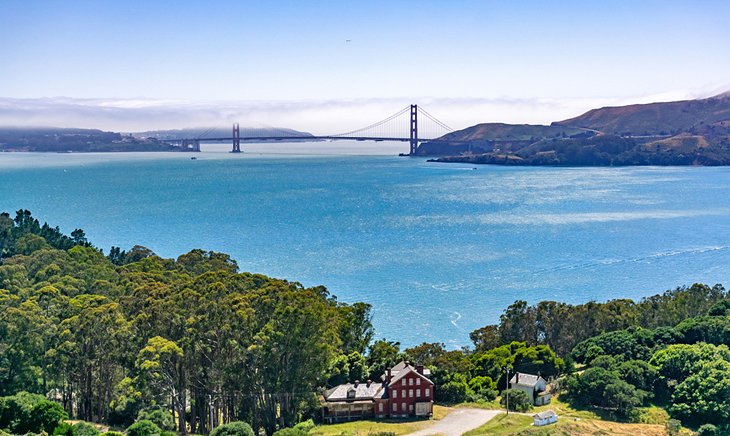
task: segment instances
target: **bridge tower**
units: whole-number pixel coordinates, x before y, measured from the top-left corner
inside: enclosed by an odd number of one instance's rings
[[[241,152],[240,145],[240,130],[239,123],[235,123],[233,124],[232,135],[232,153],[239,153]]]
[[[418,143],[418,110],[417,105],[410,105],[410,151],[409,156],[415,156],[417,151]]]

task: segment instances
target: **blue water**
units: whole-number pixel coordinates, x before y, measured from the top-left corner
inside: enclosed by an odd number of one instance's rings
[[[91,241],[99,247],[145,245],[163,257],[175,257],[196,247],[230,253],[242,269],[297,281],[307,285],[325,284],[343,302],[365,301],[373,305],[377,335],[409,345],[440,340],[452,348],[469,344],[468,332],[497,320],[505,307],[520,298],[532,303],[548,299],[573,303],[614,298],[637,298],[693,282],[730,284],[730,168],[648,167],[616,168],[522,168],[428,163],[423,159],[388,156],[254,154],[234,155],[212,151],[199,154],[197,160],[175,153],[98,155],[0,154],[0,210],[30,209],[38,219],[60,225],[65,232],[82,227]]]

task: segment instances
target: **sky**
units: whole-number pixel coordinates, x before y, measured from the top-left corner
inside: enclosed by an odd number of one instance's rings
[[[349,130],[381,119],[415,102],[455,129],[483,122],[546,123],[574,116],[594,107],[704,97],[730,90],[730,2],[725,0],[537,1],[307,1],[1,0],[0,5],[0,125],[47,125],[102,128],[128,131],[215,125],[238,121],[243,124],[285,126],[324,134]]]

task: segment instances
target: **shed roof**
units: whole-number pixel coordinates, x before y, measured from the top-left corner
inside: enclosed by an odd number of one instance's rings
[[[538,417],[536,418],[544,419],[552,417],[556,417],[558,415],[552,410],[548,410],[546,411],[540,412],[533,415],[533,417]]]

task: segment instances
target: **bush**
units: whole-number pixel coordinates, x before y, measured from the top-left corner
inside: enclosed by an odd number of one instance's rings
[[[127,436],[148,436],[161,435],[162,431],[156,424],[149,420],[141,420],[136,422],[127,428],[126,432]]]
[[[501,405],[506,407],[507,398],[509,402],[509,410],[520,412],[525,412],[533,408],[532,402],[528,394],[522,390],[514,389],[503,390],[500,401]]]
[[[165,410],[161,409],[152,409],[150,410],[143,410],[138,414],[137,421],[146,420],[152,421],[156,425],[161,429],[170,431],[175,430],[175,423],[173,415],[169,412]]]
[[[34,405],[31,411],[31,421],[32,431],[37,432],[44,431],[48,434],[53,434],[55,429],[63,420],[68,419],[68,415],[61,405],[51,401],[44,400]]]
[[[250,425],[244,422],[238,421],[227,423],[214,429],[210,434],[210,436],[255,436],[253,431]]]
[[[462,381],[451,381],[438,387],[435,393],[438,401],[440,401],[449,404],[454,404],[464,402],[469,398],[470,390],[467,384]]]
[[[32,411],[36,404],[47,401],[42,395],[27,393],[29,392],[20,392],[15,395],[2,398],[0,405],[0,428],[4,428],[12,434],[24,434],[32,432],[40,432],[41,428],[34,428],[31,417]]]
[[[715,436],[719,435],[718,430],[718,429],[715,425],[709,424],[705,424],[700,427],[699,428],[697,434],[699,436]]]
[[[72,424],[66,423],[67,422],[62,422],[55,428],[53,432],[53,436],[73,436]]]
[[[315,427],[315,425],[312,419],[307,420],[299,423],[294,426],[295,430],[296,429],[302,430],[308,433],[311,430]]]
[[[277,431],[272,435],[277,436],[307,436],[309,433],[303,430],[295,428],[285,428]]]
[[[71,427],[72,436],[97,436],[101,433],[94,426],[85,422],[79,422]]]
[[[102,433],[101,436],[125,436],[123,433],[114,431],[109,431]]]

